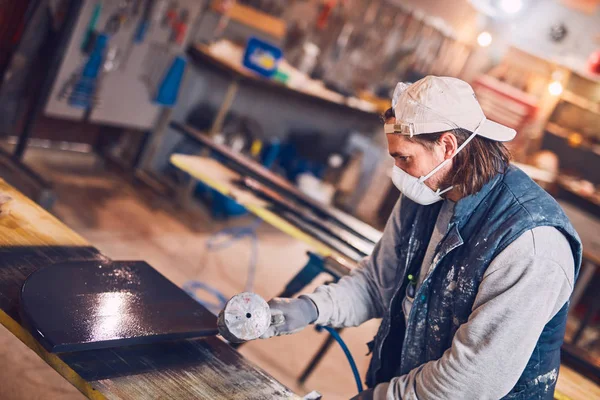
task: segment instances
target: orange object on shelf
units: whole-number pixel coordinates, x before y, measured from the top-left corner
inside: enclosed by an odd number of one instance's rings
[[[590,73],[595,74],[600,74],[600,50],[597,50],[591,54],[588,60],[588,69]]]

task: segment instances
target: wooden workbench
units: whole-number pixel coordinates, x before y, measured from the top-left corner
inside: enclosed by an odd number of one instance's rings
[[[87,397],[93,399],[106,399],[175,398],[186,399],[300,399],[296,395],[271,377],[248,362],[238,353],[218,338],[173,341],[152,345],[144,345],[70,353],[52,354],[47,352],[22,325],[19,313],[19,294],[22,284],[29,274],[52,263],[77,260],[108,260],[85,240],[23,195],[0,179],[0,322]]]
[[[259,198],[249,191],[234,184],[240,178],[239,174],[213,159],[202,157],[175,154],[171,156],[171,162],[176,166],[217,191],[232,198],[262,219],[286,233],[308,244],[315,251],[324,256],[340,254],[336,250],[326,245],[313,236],[303,231],[269,209],[269,203]],[[563,365],[559,375],[555,393],[555,400],[586,400],[594,398],[600,398],[600,386],[569,368]]]

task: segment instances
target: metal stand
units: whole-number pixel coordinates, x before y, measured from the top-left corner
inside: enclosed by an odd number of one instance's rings
[[[303,288],[310,284],[321,272],[328,272],[324,267],[324,258],[312,252],[308,252],[309,260],[305,266],[290,280],[283,291],[277,297],[289,298],[300,292]],[[337,276],[333,278],[337,280]]]
[[[191,183],[184,188],[180,188],[163,178],[152,172],[151,163],[164,139],[168,126],[171,121],[172,109],[164,109],[158,119],[156,127],[149,133],[148,138],[141,143],[138,149],[138,157],[134,164],[134,176],[147,185],[156,192],[162,195],[170,195],[176,192],[178,199],[178,204],[185,208],[189,208],[192,200],[192,193],[196,183],[195,179],[191,178]],[[230,84],[213,122],[208,134],[212,136],[222,130],[225,119],[230,110],[239,88],[239,79],[234,79]],[[186,74],[181,86],[185,86]]]
[[[302,373],[298,380],[299,384],[304,384],[309,377],[316,368],[331,346],[336,341],[332,336],[328,334],[327,338],[320,348],[316,354]],[[337,329],[338,333],[342,331],[341,329]]]

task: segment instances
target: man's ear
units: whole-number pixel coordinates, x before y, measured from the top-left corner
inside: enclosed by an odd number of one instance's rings
[[[444,160],[451,158],[455,154],[458,147],[456,136],[451,132],[446,132],[441,135],[439,139],[439,143],[444,147],[442,147],[444,154]]]

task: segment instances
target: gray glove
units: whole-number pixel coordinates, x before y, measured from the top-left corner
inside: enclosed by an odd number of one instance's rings
[[[301,297],[297,299],[275,298],[268,302],[271,312],[271,324],[267,331],[260,337],[264,339],[276,336],[287,335],[296,333],[300,331],[310,324],[316,321],[318,317],[318,310],[313,301],[306,297]]]

